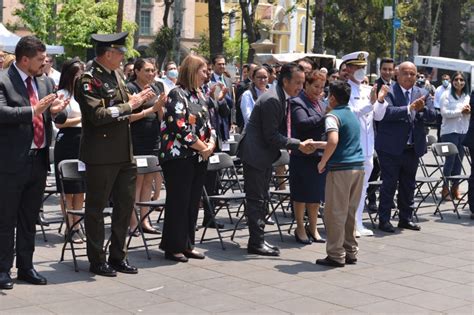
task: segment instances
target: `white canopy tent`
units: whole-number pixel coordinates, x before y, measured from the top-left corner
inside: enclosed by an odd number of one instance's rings
[[[474,61],[462,60],[442,57],[424,56],[419,55],[414,57],[414,62],[416,66],[428,67],[442,69],[465,72],[470,74],[471,87],[471,91],[474,90]]]
[[[1,23],[0,24],[0,50],[5,51],[10,53],[14,53],[15,49],[16,46],[21,37],[11,32]],[[46,45],[48,55],[49,54],[63,54],[64,52],[64,47],[62,46],[58,46]]]

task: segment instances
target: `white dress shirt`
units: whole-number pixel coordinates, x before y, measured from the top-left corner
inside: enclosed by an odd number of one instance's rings
[[[19,68],[17,66],[15,61],[13,64],[16,69],[20,75],[21,78],[26,88],[27,88],[27,86],[26,79],[30,76],[25,73]],[[35,78],[32,78],[31,82],[32,84],[33,89],[39,103],[39,98],[38,91]],[[44,137],[42,145],[39,148],[43,148],[46,146],[46,129],[45,131],[46,126],[42,126],[44,127]],[[31,149],[39,149],[34,143],[34,139],[32,142]],[[32,111],[32,120],[33,122],[34,115],[34,111]],[[43,120],[43,124],[44,125],[44,118]]]
[[[451,95],[451,91],[447,89],[444,93],[441,98],[441,111],[442,121],[440,133],[441,135],[453,133],[466,134],[469,127],[470,119],[470,115],[464,114],[462,112],[463,107],[470,103],[470,97],[468,94],[464,94],[457,99],[456,99]]]

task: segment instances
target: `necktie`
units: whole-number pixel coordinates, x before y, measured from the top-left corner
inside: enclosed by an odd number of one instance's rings
[[[291,138],[291,115],[290,100],[288,99],[286,100],[286,104],[287,122],[287,137],[290,138]]]
[[[42,115],[35,115],[33,119],[34,137],[33,141],[37,148],[41,148],[42,145],[44,141],[44,130],[43,119]],[[37,96],[35,92],[34,91],[31,80],[31,77],[28,77],[25,81],[27,85],[27,90],[29,98],[30,103],[33,108],[37,105],[39,101]]]
[[[413,133],[414,115],[412,110],[410,110],[410,130],[408,136],[408,144],[413,144]],[[411,105],[410,104],[410,93],[407,89],[407,91],[405,91],[405,97],[407,106]]]

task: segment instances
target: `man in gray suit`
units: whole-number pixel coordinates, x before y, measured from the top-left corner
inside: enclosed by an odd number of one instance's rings
[[[244,180],[247,206],[246,211],[249,229],[248,253],[269,256],[279,256],[279,249],[264,241],[265,214],[267,213],[267,204],[269,184],[272,171],[272,163],[280,157],[280,149],[299,150],[306,154],[313,153],[316,149],[316,143],[311,139],[301,142],[297,139],[287,137],[287,104],[290,98],[298,95],[302,88],[305,80],[304,69],[295,63],[289,63],[282,67],[277,86],[261,96],[257,101],[243,133],[238,155],[243,162],[244,172]]]

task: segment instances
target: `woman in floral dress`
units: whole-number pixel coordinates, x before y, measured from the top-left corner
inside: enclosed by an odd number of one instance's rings
[[[200,89],[206,78],[207,65],[203,58],[195,55],[190,55],[184,59],[180,69],[177,85],[169,94],[164,117],[161,126],[162,137],[159,157],[165,179],[166,191],[166,203],[162,242],[159,247],[165,251],[165,258],[180,262],[186,262],[188,258],[203,259],[204,255],[194,250],[195,230],[200,200],[207,170],[207,161],[215,147],[215,132],[211,126],[205,97]]]

